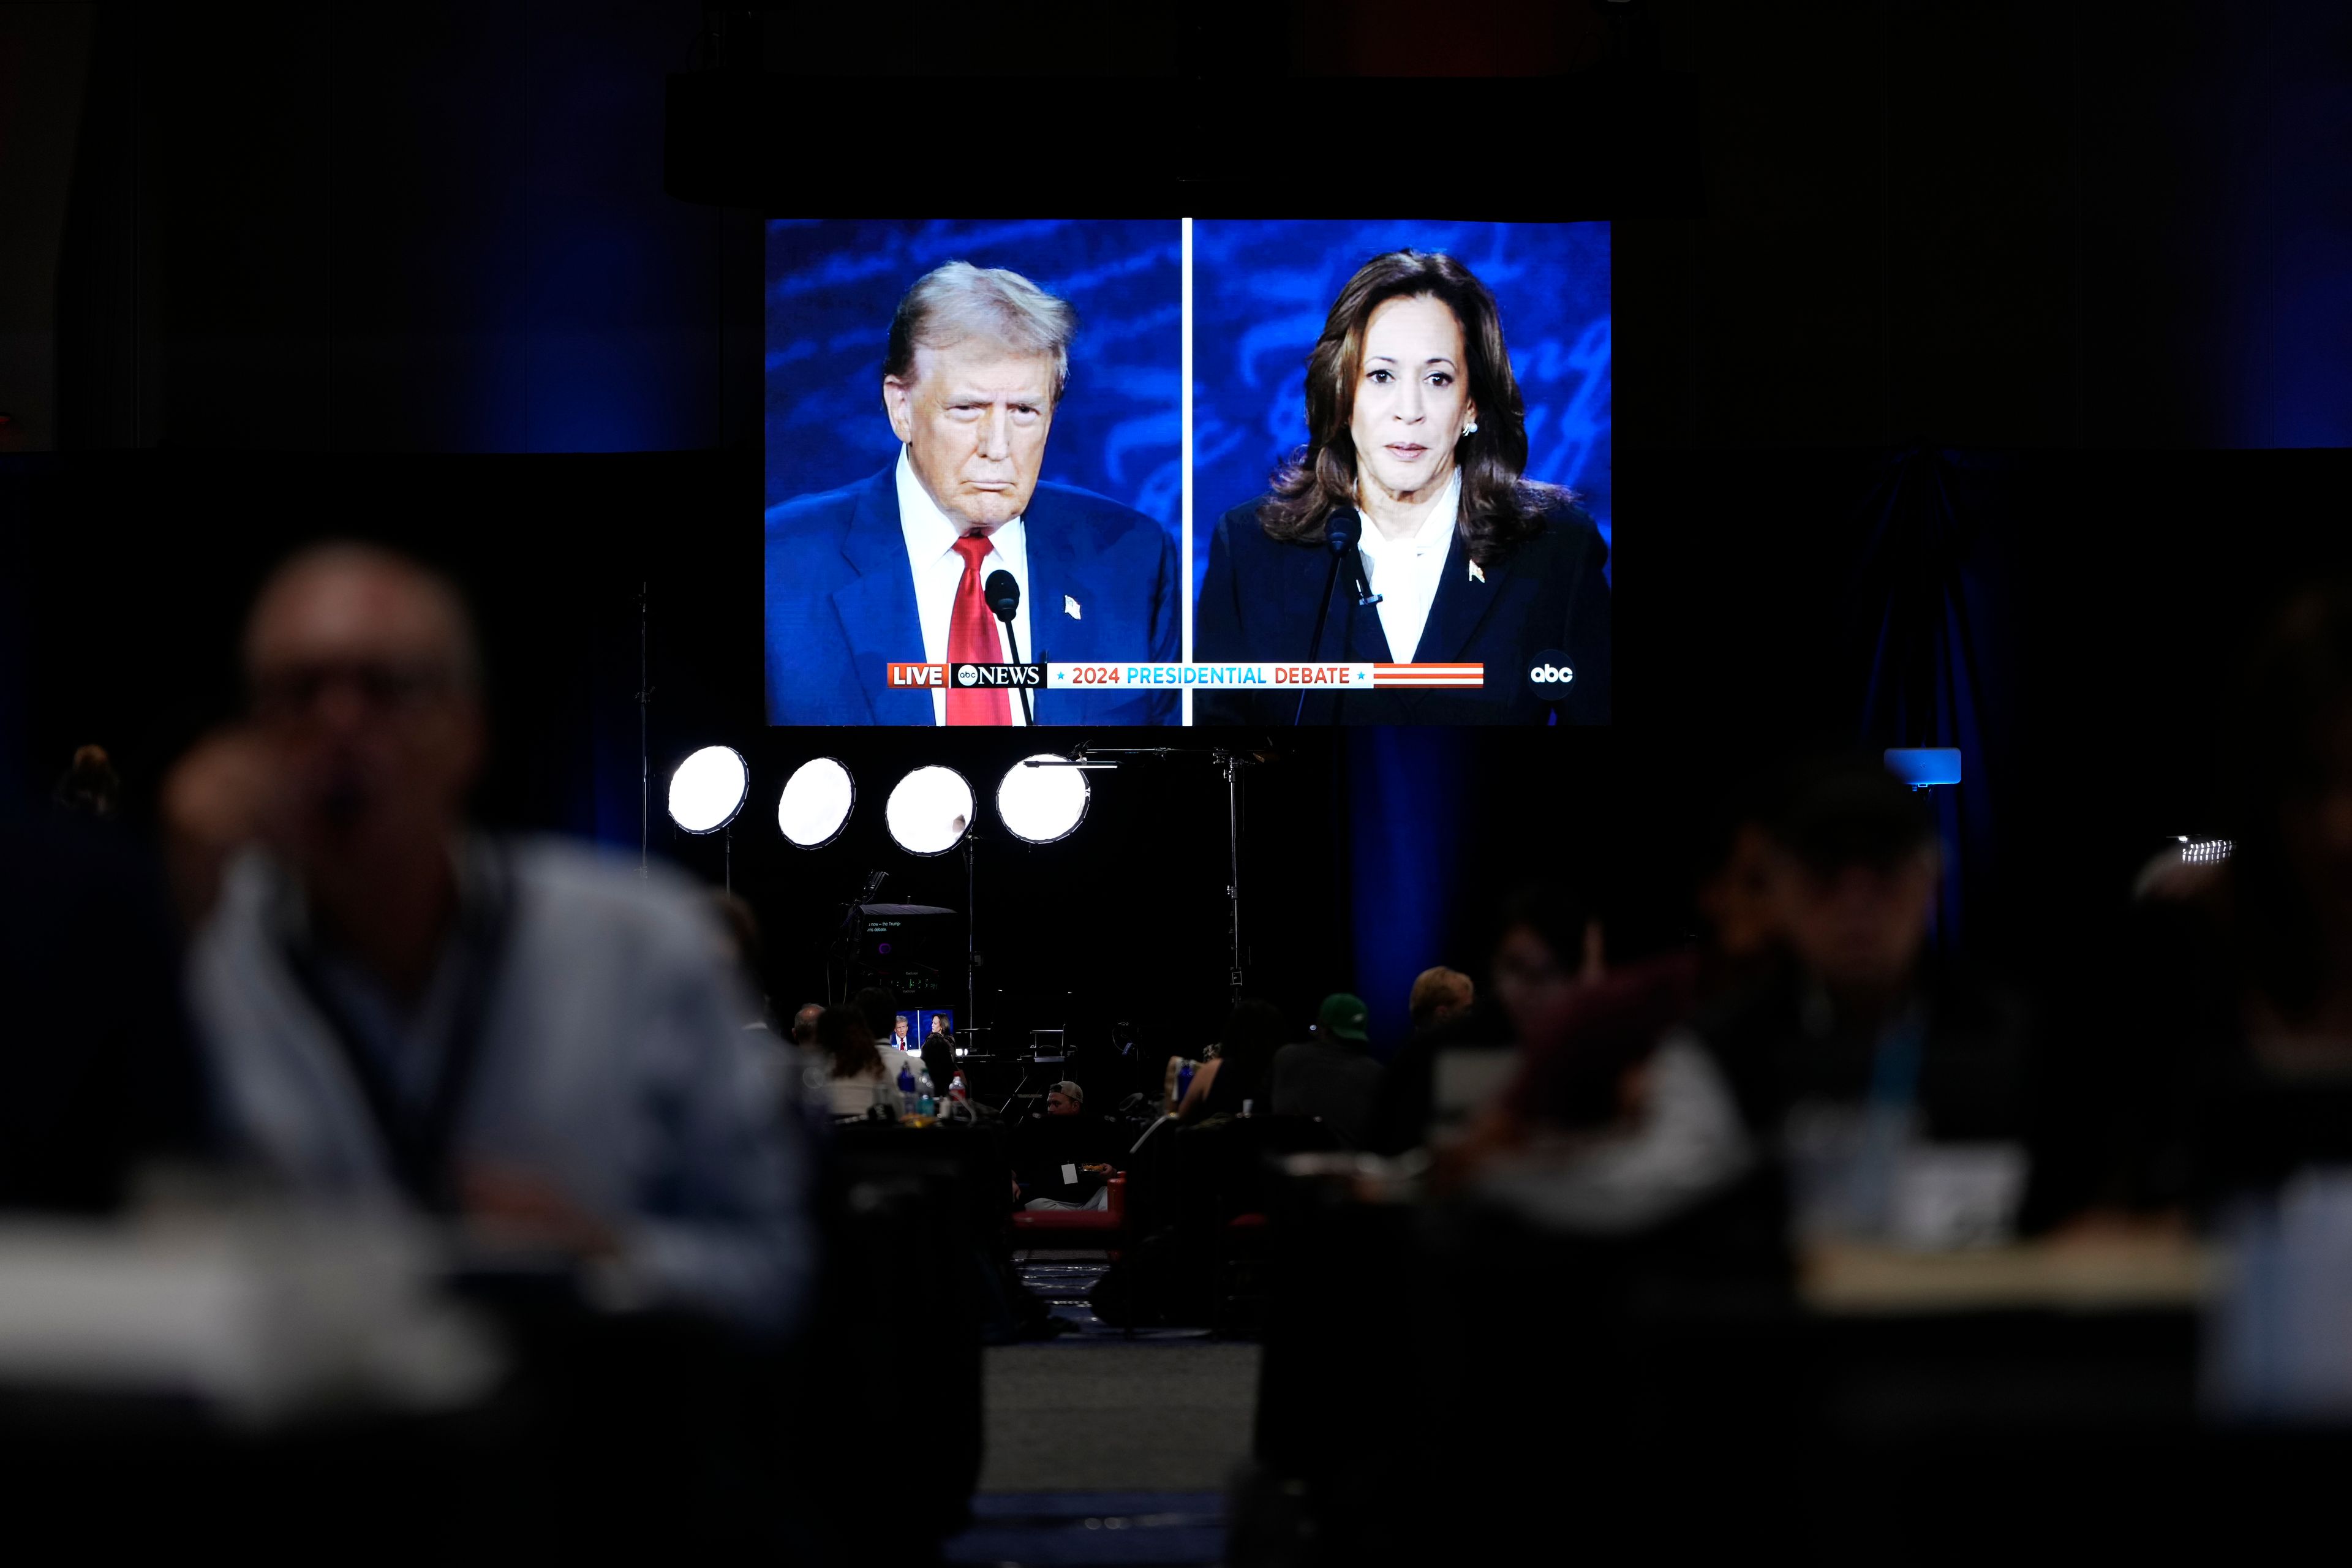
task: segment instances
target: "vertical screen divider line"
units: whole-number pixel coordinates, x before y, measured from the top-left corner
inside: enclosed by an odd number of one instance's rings
[[[1193,335],[1194,315],[1192,219],[1181,218],[1181,364],[1180,374],[1181,420],[1180,455],[1181,506],[1180,571],[1181,659],[1190,664],[1193,658],[1194,619],[1193,593]],[[1193,722],[1193,692],[1189,685],[1181,690],[1181,723],[1189,728]]]

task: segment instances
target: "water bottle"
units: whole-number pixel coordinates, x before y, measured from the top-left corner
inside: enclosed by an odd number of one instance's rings
[[[954,1102],[962,1103],[968,1100],[968,1089],[963,1074],[959,1069],[953,1076],[950,1089],[950,1097]]]
[[[1181,1062],[1176,1079],[1175,1096],[1178,1103],[1181,1103],[1194,1078],[1197,1065],[1189,1059]]]
[[[901,1065],[898,1077],[897,1085],[908,1114],[915,1114],[918,1101],[918,1087],[913,1075],[907,1066]]]

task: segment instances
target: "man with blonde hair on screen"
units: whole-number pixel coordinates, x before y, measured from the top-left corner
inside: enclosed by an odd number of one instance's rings
[[[1175,661],[1183,589],[1173,540],[1157,521],[1109,499],[1040,478],[1055,412],[1069,387],[1076,310],[1018,273],[954,260],[920,278],[901,300],[890,326],[879,392],[900,453],[888,468],[840,489],[788,499],[766,514],[767,714],[772,724],[1011,725],[1032,721],[1013,690],[958,679],[977,665],[1043,662]],[[1179,715],[1175,691],[1114,687],[1030,692],[1036,724],[1169,723]],[[945,687],[892,686],[887,667],[896,663],[948,666]]]

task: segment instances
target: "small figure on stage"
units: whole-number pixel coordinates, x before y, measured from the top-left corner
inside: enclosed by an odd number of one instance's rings
[[[950,1013],[943,1010],[929,1013],[929,1032],[922,1038],[920,1056],[935,1085],[944,1087],[952,1081],[958,1070]]]

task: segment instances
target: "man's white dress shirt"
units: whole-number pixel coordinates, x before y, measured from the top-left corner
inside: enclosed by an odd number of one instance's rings
[[[964,558],[953,549],[961,530],[940,510],[914,472],[904,447],[895,473],[900,522],[908,557],[922,635],[925,663],[946,664],[953,604],[965,570]],[[1010,571],[1022,590],[1013,625],[1024,660],[1034,662],[1034,649],[1031,628],[1031,594],[1026,566],[1024,520],[1018,517],[998,527],[989,538],[991,549],[980,564],[982,584],[996,569]],[[931,694],[935,726],[946,724],[946,689],[934,688]],[[1005,689],[1013,725],[1024,724],[1023,706],[1018,691]],[[996,658],[1006,658],[999,622]],[[1033,691],[1033,702],[1043,695]]]
[[[1456,527],[1459,506],[1460,473],[1457,466],[1444,489],[1412,537],[1397,541],[1383,536],[1367,514],[1359,542],[1370,590],[1381,596],[1376,609],[1394,662],[1412,662],[1442,578]]]

